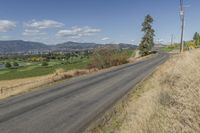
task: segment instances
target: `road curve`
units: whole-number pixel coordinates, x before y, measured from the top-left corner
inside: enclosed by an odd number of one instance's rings
[[[169,55],[167,54],[158,54],[160,55],[150,58],[150,59],[133,64],[128,64],[120,66],[114,69],[110,70],[106,72],[102,72],[69,80],[52,85],[47,88],[39,90],[25,94],[16,96],[0,101],[0,132],[3,133],[76,133],[83,132],[88,125],[103,113],[119,99],[123,96],[139,82],[152,72],[155,68],[157,66],[161,64],[168,59]]]

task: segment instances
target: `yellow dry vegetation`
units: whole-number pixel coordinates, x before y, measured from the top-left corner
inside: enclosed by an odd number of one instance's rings
[[[154,133],[176,133],[174,132],[183,133],[200,133],[200,50],[195,50],[187,52],[180,55],[176,55],[174,56],[162,66],[158,68],[156,72],[138,88],[144,91],[138,95],[140,96],[135,96],[135,94],[131,97],[128,103],[126,110],[126,115],[122,125],[117,132],[120,133],[147,133],[145,132]]]

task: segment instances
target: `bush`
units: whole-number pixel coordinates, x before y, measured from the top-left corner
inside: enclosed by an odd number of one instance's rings
[[[97,68],[101,69],[106,68],[113,66],[115,66],[127,63],[127,59],[131,56],[129,56],[129,52],[121,50],[119,50],[111,48],[99,48],[95,50],[91,58],[91,63],[87,66],[90,68]]]
[[[6,62],[5,65],[6,68],[11,68],[12,66],[10,62]]]
[[[48,66],[49,65],[48,62],[42,62],[42,66]]]
[[[19,65],[17,62],[13,62],[13,66],[16,67],[20,66]]]

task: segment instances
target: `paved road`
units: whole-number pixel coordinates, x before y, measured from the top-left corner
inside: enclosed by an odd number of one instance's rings
[[[164,62],[170,56],[166,54],[159,54],[159,55],[150,59],[134,64],[126,64],[114,69],[107,72],[103,72],[73,79],[50,86],[48,88],[17,96],[0,101],[0,133],[78,133],[83,131],[90,123],[104,112],[131,89],[140,81],[154,70],[156,66],[157,66]]]

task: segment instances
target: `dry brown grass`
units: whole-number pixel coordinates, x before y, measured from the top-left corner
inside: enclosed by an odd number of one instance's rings
[[[94,69],[90,70],[83,69],[85,70],[71,70],[65,73],[63,69],[57,69],[55,73],[50,75],[37,77],[28,78],[22,79],[10,80],[0,81],[0,99],[2,99],[10,96],[19,94],[20,93],[24,93],[30,91],[34,89],[36,89],[41,86],[49,84],[60,80],[67,79],[73,77],[82,75],[90,73],[96,71],[98,71]]]
[[[151,77],[146,80],[142,84],[138,86],[136,92],[131,92],[126,100],[126,103],[121,104],[123,109],[116,107],[114,107],[114,111],[116,115],[111,117],[105,122],[89,132],[96,133],[199,133],[200,131],[200,50],[193,50],[195,51],[186,52],[183,54],[174,56],[161,66],[157,70]]]
[[[153,133],[165,133],[172,132],[170,133],[179,132],[187,132],[196,133],[200,132],[200,67],[200,50],[194,50],[196,51],[186,52],[184,54],[175,56],[159,68],[157,72],[149,79],[143,84],[142,88],[146,90],[136,102],[132,101],[127,109],[127,118],[121,127],[119,131],[121,133],[131,133],[135,132],[140,133],[148,132]]]

